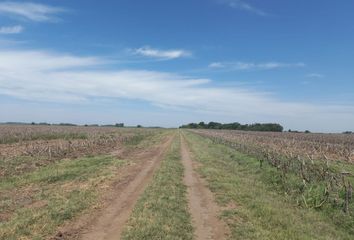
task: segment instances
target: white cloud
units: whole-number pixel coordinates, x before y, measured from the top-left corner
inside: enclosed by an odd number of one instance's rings
[[[25,72],[29,71],[34,72],[58,71],[64,69],[69,69],[83,67],[96,66],[101,65],[107,62],[99,58],[93,57],[79,57],[71,55],[66,54],[58,54],[52,53],[45,51],[22,51],[0,50],[0,70],[9,71],[17,71],[17,70]]]
[[[307,74],[306,77],[311,78],[322,78],[325,76],[323,74],[315,73],[309,73],[311,74]]]
[[[165,60],[180,58],[184,57],[188,57],[192,55],[189,51],[184,50],[180,49],[164,50],[163,50],[152,48],[148,46],[146,46],[136,49],[134,49],[133,52],[134,54],[143,56],[148,57],[156,58],[161,59],[167,59]]]
[[[261,16],[269,16],[267,15],[269,14],[264,11],[255,7],[248,3],[242,0],[220,0],[218,1],[224,4],[228,4],[227,5],[233,8],[238,9],[245,11]]]
[[[260,63],[240,62],[214,62],[210,64],[209,63],[209,68],[214,69],[222,69],[230,71],[243,70],[269,70],[283,68],[303,67],[306,65],[303,63],[288,63],[272,62]]]
[[[235,121],[248,122],[260,121],[267,122],[279,122],[291,128],[307,128],[311,130],[317,130],[319,121],[325,128],[333,130],[333,125],[349,129],[354,119],[354,107],[341,105],[321,105],[299,102],[291,102],[278,100],[274,96],[261,92],[239,87],[216,87],[210,79],[196,78],[187,77],[172,73],[140,70],[103,70],[98,67],[107,61],[98,57],[83,57],[71,55],[65,55],[36,50],[28,51],[0,51],[0,94],[26,100],[43,102],[76,103],[90,103],[94,99],[103,99],[108,98],[116,101],[120,99],[137,100],[148,102],[156,106],[161,106],[174,112],[178,109],[200,116],[207,115],[215,120],[224,119],[231,119]],[[11,117],[11,111],[6,115]],[[157,119],[155,124],[159,124]]]
[[[219,62],[214,62],[208,65],[210,66],[208,67],[213,68],[224,68],[225,66],[223,63]]]
[[[0,34],[15,34],[20,33],[22,32],[24,28],[20,25],[15,25],[17,26],[4,26],[0,27]]]
[[[66,11],[62,8],[50,6],[36,3],[26,2],[7,2],[0,2],[0,14],[1,14],[24,19],[39,22],[54,21],[58,20],[56,14]]]

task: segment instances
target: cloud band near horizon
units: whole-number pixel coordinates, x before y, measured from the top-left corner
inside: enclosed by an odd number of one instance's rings
[[[239,87],[217,87],[212,79],[198,78],[193,78],[173,73],[165,72],[141,70],[97,70],[97,66],[104,65],[107,61],[103,58],[95,56],[91,57],[84,57],[72,55],[66,55],[40,50],[24,50],[0,51],[0,95],[7,96],[28,101],[34,101],[79,104],[89,104],[93,98],[109,98],[115,101],[120,101],[120,99],[144,101],[158,108],[175,109],[191,112],[211,113],[220,116],[232,117],[237,121],[243,121],[247,119],[254,119],[254,121],[270,121],[290,123],[292,128],[296,127],[296,119],[299,124],[303,124],[303,118],[310,123],[318,121],[324,124],[331,124],[333,117],[342,128],[349,127],[354,120],[354,107],[349,105],[323,105],[307,103],[283,101],[267,93]],[[28,61],[29,56],[32,60]]]

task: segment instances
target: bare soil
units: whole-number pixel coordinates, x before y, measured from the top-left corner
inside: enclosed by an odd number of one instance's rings
[[[192,217],[193,223],[195,230],[195,236],[197,240],[201,240],[214,239],[216,240],[225,239],[227,235],[227,228],[225,224],[219,217],[221,210],[217,204],[215,203],[213,194],[206,185],[205,180],[201,178],[197,172],[195,171],[196,167],[196,163],[192,159],[185,139],[181,135],[181,150],[182,162],[184,166],[185,170],[185,174],[184,181],[187,188],[188,199],[189,203],[189,207]]]

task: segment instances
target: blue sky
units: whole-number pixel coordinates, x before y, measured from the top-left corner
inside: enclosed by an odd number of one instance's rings
[[[129,125],[177,126],[189,122],[209,121],[250,123],[257,122],[279,122],[286,128],[327,132],[337,132],[354,129],[354,14],[354,1],[344,0],[339,3],[327,0],[299,1],[269,0],[208,0],[152,1],[122,0],[118,1],[54,0],[50,1],[0,1],[0,121],[33,121],[89,123],[107,123],[124,122]]]

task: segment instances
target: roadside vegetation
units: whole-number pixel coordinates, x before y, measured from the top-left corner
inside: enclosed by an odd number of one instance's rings
[[[0,227],[0,239],[14,240],[19,239],[43,239],[54,232],[56,228],[66,221],[71,219],[97,201],[99,187],[100,183],[112,178],[115,170],[127,163],[112,156],[98,156],[78,159],[74,161],[67,159],[24,175],[10,177],[3,179],[0,184],[1,199],[0,212],[2,213]]]
[[[155,175],[152,181],[138,201],[135,207],[121,239],[127,240],[138,239],[182,239],[187,240],[193,238],[193,229],[191,223],[191,218],[188,209],[188,204],[186,196],[186,187],[183,183],[183,175],[184,170],[181,162],[180,147],[180,143],[179,138],[175,137],[170,149],[162,163],[160,168]]]
[[[354,211],[354,203],[352,199],[354,179],[353,151],[353,139],[348,139],[343,135],[338,135],[331,139],[328,135],[323,136],[320,143],[315,135],[310,134],[311,141],[304,141],[301,137],[297,139],[285,139],[287,135],[281,134],[275,139],[271,139],[269,134],[247,134],[239,132],[227,133],[222,133],[213,131],[205,132],[199,132],[195,132],[210,139],[215,143],[220,143],[228,146],[255,158],[259,161],[259,168],[262,170],[264,165],[270,166],[274,172],[272,175],[275,184],[280,190],[293,197],[299,205],[309,208],[332,212],[332,215],[337,215],[337,212],[344,212],[349,218],[350,224],[350,217]],[[329,142],[335,140],[335,144]],[[342,142],[347,141],[347,144]]]
[[[222,217],[230,227],[232,234],[231,239],[351,239],[354,234],[353,219],[351,215],[339,208],[330,204],[319,208],[307,207],[297,200],[297,192],[287,191],[287,188],[294,189],[303,183],[297,181],[297,176],[289,174],[285,183],[282,179],[281,173],[266,161],[260,168],[260,162],[257,158],[241,153],[232,147],[189,132],[184,132],[196,160],[202,163],[199,169],[201,175],[207,179],[210,188],[214,193],[219,204],[225,208]],[[313,198],[318,194],[322,195],[321,188],[323,183],[317,182],[318,189],[315,182],[311,184],[312,190],[308,189],[304,197]],[[351,204],[349,210],[353,209]]]

